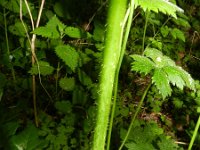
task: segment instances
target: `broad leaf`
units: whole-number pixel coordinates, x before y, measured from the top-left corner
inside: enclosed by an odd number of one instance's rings
[[[90,34],[79,28],[71,27],[67,27],[66,29],[65,27],[64,33],[70,37],[73,38],[89,38],[92,36]]]
[[[33,75],[35,75],[40,74],[45,76],[48,75],[52,74],[54,70],[55,69],[51,66],[50,65],[48,62],[43,61],[39,61],[39,62],[34,64],[34,65],[29,72],[30,73]]]
[[[180,70],[177,70],[177,67],[167,66],[162,69],[166,72],[168,80],[175,86],[176,86],[180,89],[183,90],[184,85],[185,87],[185,82],[180,75]]]
[[[68,45],[60,45],[56,47],[55,51],[58,57],[64,61],[66,65],[70,67],[73,70],[71,71],[75,71],[75,70],[78,65],[79,54],[78,53],[74,48]]]
[[[147,74],[150,73],[151,70],[155,68],[155,66],[153,62],[149,59],[143,56],[137,55],[131,55],[131,57],[135,60],[132,64],[132,66],[131,70],[134,71]]]
[[[171,95],[172,90],[171,89],[168,78],[167,79],[167,74],[162,70],[164,69],[156,69],[154,72],[152,79],[152,81],[156,86],[163,98],[164,100],[167,96]]]
[[[63,33],[66,26],[55,16],[51,18],[45,27],[41,27],[37,28],[33,31],[34,34],[41,35],[41,36],[54,39],[61,38]]]
[[[65,90],[68,91],[72,91],[74,89],[75,85],[75,79],[74,78],[70,78],[64,77],[65,78],[61,78],[59,82],[60,87]]]
[[[162,13],[170,15],[174,17],[175,18],[177,18],[176,13],[176,11],[183,12],[183,10],[174,4],[170,2],[167,0],[135,0],[134,2],[136,6],[140,6],[144,11],[153,11],[157,13],[158,13],[158,11],[162,12]]]

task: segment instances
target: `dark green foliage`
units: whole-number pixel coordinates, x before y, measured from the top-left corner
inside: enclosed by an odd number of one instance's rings
[[[32,31],[31,21],[25,4],[22,0],[22,14],[25,27],[19,18],[20,6],[20,0],[0,0],[0,124],[0,149],[11,150],[33,150],[42,149],[57,150],[61,149],[76,150],[87,150],[91,149],[97,112],[98,81],[102,60],[106,29],[106,13],[108,5],[104,5],[102,0],[88,0],[46,1],[39,27]],[[111,145],[110,149],[117,150],[130,123],[130,119],[138,106],[138,102],[151,76],[154,84],[150,89],[132,130],[124,149],[134,149],[139,150],[149,149],[168,150],[187,149],[187,145],[175,144],[175,141],[186,144],[190,141],[198,115],[197,109],[200,105],[200,70],[199,34],[200,14],[198,10],[200,6],[199,0],[177,0],[177,4],[186,12],[176,14],[180,9],[164,0],[154,0],[150,5],[148,0],[136,1],[139,7],[134,12],[138,15],[133,22],[129,38],[126,54],[120,73],[118,96],[115,114]],[[32,101],[32,75],[36,76],[36,90],[39,124],[37,129],[34,124],[34,113]],[[32,54],[27,33],[31,39],[33,33],[37,35],[36,44],[36,50],[37,62],[33,65],[31,64]],[[37,19],[39,1],[27,0],[35,23]],[[143,10],[149,13],[145,43],[146,50],[142,53],[142,44],[145,20],[146,16]],[[198,134],[195,141],[194,150],[199,149],[200,141],[200,135]],[[178,19],[168,18],[167,13]],[[84,28],[84,24],[89,25],[89,29]],[[143,74],[141,75],[132,72],[133,70]],[[191,76],[195,77],[196,81],[191,80]],[[158,14],[153,12],[163,12]],[[95,13],[95,18],[91,18]],[[101,9],[96,10],[103,5]]]

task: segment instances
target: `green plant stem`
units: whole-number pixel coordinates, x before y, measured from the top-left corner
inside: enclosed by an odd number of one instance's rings
[[[5,8],[4,9],[4,23],[5,33],[6,45],[8,58],[11,69],[12,77],[13,77],[14,85],[16,82],[16,77],[14,68],[11,62],[10,61],[9,56],[10,58],[10,51],[8,37],[7,26],[7,22]]]
[[[130,10],[128,14],[128,20],[127,25],[126,27],[124,36],[121,37],[123,37],[123,41],[121,50],[120,57],[117,67],[117,69],[115,75],[114,93],[113,102],[113,103],[111,115],[109,127],[107,142],[107,150],[109,150],[110,146],[110,143],[112,131],[113,122],[115,113],[116,103],[117,98],[118,84],[119,74],[121,66],[125,51],[127,42],[128,41],[128,37],[129,35],[132,22],[133,18],[134,10],[134,0],[131,0],[130,6]],[[125,20],[124,25],[126,21],[127,20]]]
[[[200,114],[196,125],[195,128],[192,138],[189,145],[188,150],[191,150],[194,143],[196,137],[198,133],[198,131],[200,124]]]
[[[108,13],[107,28],[106,36],[104,53],[103,58],[103,62],[101,71],[100,76],[99,90],[98,93],[99,94],[98,99],[98,104],[97,117],[95,131],[94,133],[93,146],[92,150],[104,150],[107,133],[108,122],[110,113],[111,101],[116,70],[118,63],[119,59],[121,50],[119,45],[120,45],[122,27],[122,22],[123,22],[126,11],[127,4],[127,0],[110,0]]]
[[[145,47],[144,48],[145,40],[145,39],[147,27],[149,17],[149,13],[151,12],[147,11],[146,10],[146,14],[145,23],[143,36],[142,47],[142,53],[144,51]]]
[[[138,114],[140,110],[144,100],[150,87],[151,87],[151,82],[150,82],[145,91],[142,97],[140,103],[139,101],[139,105],[138,105],[135,113],[132,119],[129,127],[125,137],[120,147],[119,146],[119,150],[121,150],[126,142],[126,140],[127,140],[131,130],[134,122],[136,118],[136,117]]]

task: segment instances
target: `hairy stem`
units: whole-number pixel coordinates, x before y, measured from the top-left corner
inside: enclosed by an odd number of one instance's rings
[[[113,92],[114,94],[112,110],[110,121],[109,131],[108,133],[107,146],[107,150],[109,150],[110,146],[110,142],[111,138],[112,129],[114,117],[116,104],[117,96],[118,86],[118,82],[119,74],[121,66],[125,51],[128,39],[128,38],[130,31],[131,25],[133,20],[132,17],[133,19],[134,9],[134,0],[131,0],[131,2],[128,10],[127,11],[128,15],[128,19],[127,26],[126,25],[125,33],[123,37],[122,46],[120,56],[119,63],[118,61],[117,69],[115,75],[115,81],[114,92]],[[125,21],[126,23],[126,20]]]
[[[127,4],[127,0],[110,0],[108,13],[107,28],[106,36],[104,53],[103,58],[103,62],[100,76],[99,91],[97,117],[93,143],[93,150],[104,150],[107,133],[108,122],[110,113],[111,102],[115,75],[120,55],[121,49],[121,44],[120,42],[121,40],[122,24],[125,16]]]

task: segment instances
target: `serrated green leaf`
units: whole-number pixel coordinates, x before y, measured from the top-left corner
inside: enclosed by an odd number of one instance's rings
[[[167,66],[163,68],[163,69],[167,75],[168,80],[175,86],[176,86],[180,89],[183,90],[184,85],[185,87],[185,82],[180,75],[180,71],[176,69],[178,68],[171,66]]]
[[[185,38],[184,33],[180,30],[176,28],[175,28],[171,30],[171,35],[172,35],[174,39],[179,39],[183,41],[184,42],[185,42]]]
[[[170,15],[174,17],[174,18],[178,18],[176,16],[176,11],[183,12],[183,10],[174,4],[166,0],[135,0],[134,2],[136,6],[138,6],[143,7],[141,8],[145,11],[149,10],[147,11],[153,11],[157,13],[158,13],[158,11],[162,12],[162,13]]]
[[[170,66],[174,66],[176,65],[175,62],[168,57],[167,56],[163,56],[162,52],[154,48],[151,48],[147,47],[144,52],[144,55],[152,59],[156,65],[157,68],[161,68],[168,65]]]
[[[79,54],[78,53],[74,48],[69,45],[60,45],[56,47],[55,50],[56,53],[58,57],[64,61],[66,65],[70,67],[73,70],[71,71],[75,71],[75,70],[78,65]]]
[[[156,69],[154,72],[152,79],[152,81],[156,86],[163,98],[164,100],[166,97],[171,95],[172,90],[170,86],[169,81],[167,77],[167,74],[161,69]]]
[[[45,76],[48,75],[52,74],[54,70],[55,69],[51,66],[50,65],[48,62],[42,61],[38,61],[38,65],[36,62],[34,65],[35,66],[32,66],[31,70],[28,72],[32,74],[32,75],[36,75],[40,73],[40,74]]]
[[[63,33],[66,26],[55,16],[53,17],[52,17],[46,25],[45,27],[41,27],[37,28],[33,31],[33,33],[47,38],[58,39],[56,38],[61,38]]]
[[[61,88],[67,91],[73,91],[73,90],[75,86],[75,80],[72,76],[72,78],[63,77],[65,78],[61,78],[59,81],[59,84]]]
[[[90,34],[79,28],[71,27],[67,27],[66,29],[65,27],[64,33],[70,37],[73,38],[89,38],[92,36]]]
[[[195,91],[195,83],[193,79],[189,73],[184,70],[180,67],[177,66],[177,69],[181,71],[180,72],[179,71],[180,75],[185,82],[187,87],[190,88],[190,89]]]
[[[163,56],[162,52],[154,48],[147,47],[144,52],[144,54],[145,56],[150,58],[155,62],[158,57],[162,57]]]
[[[60,33],[59,32],[56,28],[52,27],[51,28],[49,27],[38,27],[40,28],[36,28],[33,32],[34,34],[39,35],[46,38],[57,39],[60,37]]]
[[[143,56],[137,55],[131,55],[131,57],[135,60],[132,64],[132,71],[134,71],[147,74],[150,73],[151,70],[155,68],[155,66],[153,62],[149,59]]]

